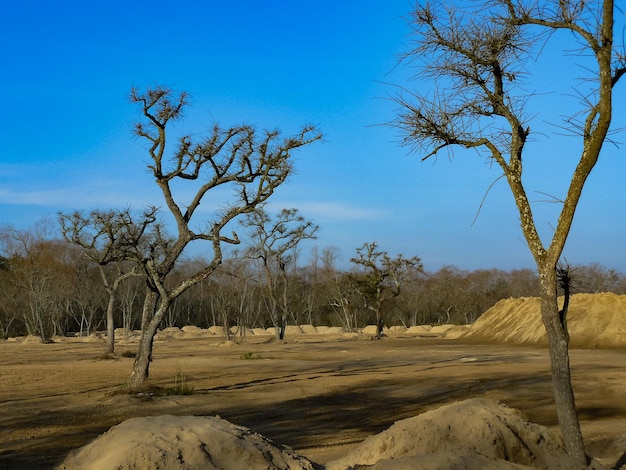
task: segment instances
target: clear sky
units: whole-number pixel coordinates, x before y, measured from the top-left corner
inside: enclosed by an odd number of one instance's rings
[[[503,180],[496,182],[474,220],[488,188],[501,175],[497,168],[476,155],[462,153],[421,162],[420,156],[399,145],[399,131],[384,124],[394,120],[396,105],[390,100],[399,85],[424,90],[435,84],[408,81],[415,71],[398,63],[398,55],[409,48],[407,19],[412,3],[406,0],[367,1],[307,0],[180,1],[146,0],[126,1],[26,0],[4,3],[0,19],[1,70],[0,85],[0,223],[27,229],[42,217],[77,210],[162,204],[161,197],[146,170],[147,155],[143,143],[131,135],[139,111],[128,99],[129,88],[162,84],[191,93],[193,105],[185,123],[196,136],[215,122],[228,126],[244,123],[291,133],[308,122],[320,127],[325,140],[296,153],[296,174],[274,197],[272,209],[293,207],[320,225],[317,247],[336,246],[345,263],[364,242],[375,241],[391,254],[418,255],[430,272],[448,264],[470,270],[481,268],[515,269],[535,266],[523,241],[512,196]],[[599,263],[626,273],[626,164],[623,146],[608,145],[584,193],[564,256],[573,264]],[[550,236],[558,206],[545,195],[563,196],[565,185],[558,172],[570,168],[577,156],[574,139],[559,140],[541,112],[559,112],[571,86],[563,82],[568,58],[558,53],[545,59],[539,80],[553,88],[533,101],[535,139],[530,147],[528,185],[542,235]],[[626,125],[623,90],[616,101],[616,127]]]

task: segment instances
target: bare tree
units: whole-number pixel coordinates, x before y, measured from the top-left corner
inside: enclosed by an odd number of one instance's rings
[[[282,209],[274,221],[263,208],[259,207],[248,215],[241,224],[250,229],[250,243],[243,255],[249,258],[259,260],[264,278],[270,316],[276,330],[276,339],[284,339],[285,329],[289,312],[289,285],[288,268],[295,263],[295,253],[300,242],[306,239],[313,239],[318,226],[299,215],[297,209]]]
[[[614,46],[614,0],[586,2],[561,0],[493,0],[472,10],[470,6],[460,11],[441,2],[418,5],[412,15],[416,47],[406,55],[409,60],[421,61],[423,75],[437,83],[437,92],[430,95],[400,93],[396,100],[402,106],[396,123],[405,133],[405,143],[426,150],[424,160],[454,146],[474,150],[498,164],[515,199],[524,237],[537,266],[540,280],[541,314],[548,336],[557,413],[566,450],[582,467],[587,463],[571,383],[568,348],[569,337],[565,321],[560,317],[557,296],[557,265],[561,257],[586,180],[597,162],[612,121],[613,89],[626,71],[626,61],[623,52]],[[581,139],[581,154],[572,175],[563,170],[569,183],[551,239],[546,244],[540,237],[522,173],[526,145],[531,132],[528,103],[536,96],[523,77],[538,56],[547,48],[558,31],[571,33],[561,38],[570,41],[570,55],[562,60],[581,61],[581,78],[573,94],[582,104],[577,112],[566,118],[553,137],[564,131]]]
[[[8,255],[6,259],[10,268],[10,282],[18,295],[10,299],[11,308],[21,312],[21,318],[29,335],[40,335],[43,342],[52,342],[52,336],[63,333],[62,321],[65,315],[65,301],[69,296],[70,280],[72,267],[65,263],[67,245],[51,238],[52,231],[50,221],[46,219],[39,221],[31,230],[22,230],[7,226],[2,235],[3,251]]]
[[[11,261],[6,257],[0,254],[0,339],[4,339],[8,338],[14,324],[18,318],[18,310],[13,307],[11,300],[17,297],[14,284],[11,282],[12,270]],[[3,234],[0,234],[0,241],[1,241]]]
[[[411,275],[424,270],[419,257],[405,258],[401,255],[391,258],[387,252],[379,250],[376,242],[368,243],[357,249],[357,256],[349,260],[361,270],[350,274],[351,281],[364,298],[366,308],[375,314],[377,327],[376,338],[381,338],[384,326],[383,309],[384,305],[400,294],[403,285]]]
[[[87,258],[98,266],[101,279],[108,296],[106,311],[107,343],[107,354],[115,354],[115,333],[114,316],[115,304],[119,287],[123,281],[133,276],[142,275],[137,270],[138,264],[127,261],[145,244],[146,232],[157,220],[157,207],[151,207],[139,214],[133,214],[129,209],[121,210],[93,211],[87,216],[80,212],[58,215],[63,237],[68,241],[80,247]]]
[[[133,277],[128,279],[122,284],[118,290],[118,301],[121,312],[121,325],[124,330],[124,340],[128,340],[130,331],[137,328],[137,324],[138,314],[141,308],[142,296],[145,291],[145,280]]]
[[[79,329],[80,336],[87,335],[98,328],[100,323],[103,319],[101,314],[106,311],[107,297],[107,293],[103,288],[101,276],[98,267],[81,252],[78,251],[78,247],[74,247],[76,252],[70,261],[73,266],[73,278],[71,283],[70,298],[68,302],[69,307],[67,313],[72,318]]]
[[[148,376],[154,336],[171,303],[186,290],[210,276],[223,261],[222,244],[239,244],[239,238],[235,232],[230,235],[224,235],[226,227],[241,215],[249,213],[266,201],[292,172],[291,151],[320,139],[320,133],[312,126],[303,127],[295,136],[284,137],[277,131],[257,132],[253,127],[246,125],[223,129],[216,125],[210,130],[207,137],[195,143],[190,135],[181,136],[172,152],[167,145],[172,123],[181,118],[188,99],[187,93],[177,94],[164,87],[153,87],[142,92],[136,89],[131,90],[131,100],[140,106],[144,119],[135,126],[135,134],[147,142],[150,161],[148,167],[163,195],[165,204],[174,220],[176,231],[174,241],[166,246],[162,256],[144,258],[143,263],[150,287],[144,306],[142,322],[142,334],[129,385],[131,389],[141,388]],[[196,240],[210,243],[212,258],[202,268],[174,285],[166,286],[166,279],[187,246]],[[201,203],[221,189],[223,206],[214,213],[207,216],[198,210]],[[206,206],[215,207],[215,201],[209,201]]]
[[[597,263],[593,263],[587,266],[578,266],[571,269],[576,271],[576,277],[578,281],[577,290],[581,292],[599,293],[600,292],[614,292],[619,291],[619,284],[622,277],[615,269],[608,269]]]
[[[344,273],[340,273],[336,271],[333,278],[328,280],[330,287],[327,294],[327,304],[331,307],[337,318],[345,330],[350,332],[358,330],[358,314],[361,309],[362,299],[362,294],[358,291],[349,275]]]

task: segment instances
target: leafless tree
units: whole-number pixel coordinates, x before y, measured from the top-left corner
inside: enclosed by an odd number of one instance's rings
[[[352,332],[357,330],[359,326],[359,311],[361,311],[362,301],[362,296],[352,281],[349,275],[335,271],[332,278],[328,277],[326,281],[329,286],[327,290],[327,303],[332,309],[340,323],[346,331]]]
[[[10,261],[7,257],[0,255],[0,338],[4,339],[8,338],[18,317],[17,311],[12,304],[11,299],[16,298],[16,292],[15,287],[11,281],[12,269]]]
[[[570,268],[575,272],[575,276],[577,281],[576,290],[580,292],[600,293],[601,292],[615,292],[620,293],[620,285],[621,275],[614,269],[608,269],[595,262],[587,266],[578,266]]]
[[[418,5],[411,16],[416,47],[407,54],[407,59],[417,61],[423,76],[433,81],[436,91],[429,93],[400,93],[396,100],[402,106],[396,124],[405,132],[405,143],[425,152],[424,160],[453,147],[471,149],[487,157],[498,165],[513,195],[519,214],[523,235],[537,266],[540,280],[541,313],[548,337],[557,414],[566,450],[582,467],[586,465],[586,458],[572,391],[568,349],[569,337],[565,321],[560,317],[557,294],[557,265],[562,254],[585,183],[596,163],[610,130],[614,88],[626,71],[626,62],[622,45],[614,45],[614,0],[584,2],[561,0],[492,0],[478,6],[456,9],[447,3],[435,2]],[[531,131],[531,112],[528,104],[538,96],[525,76],[538,56],[554,44],[551,40],[556,36],[569,42],[570,53],[561,60],[580,62],[580,79],[571,95],[580,101],[577,112],[567,116],[551,137],[565,132],[580,139],[580,156],[572,174],[562,169],[569,185],[564,196],[560,198],[561,208],[551,239],[547,243],[541,239],[527,192],[527,181],[523,179],[523,159]]]
[[[67,264],[64,256],[67,246],[51,237],[53,227],[48,219],[42,219],[30,231],[7,227],[3,230],[2,239],[10,272],[9,280],[17,296],[11,299],[9,307],[21,312],[21,318],[29,335],[39,335],[44,342],[52,342],[52,336],[65,333],[62,324],[65,314],[65,300],[70,297],[69,290],[72,267]]]
[[[139,317],[139,313],[141,306],[142,296],[145,292],[145,280],[138,277],[134,277],[126,280],[118,289],[118,302],[121,312],[121,325],[124,331],[124,340],[128,341],[130,331],[136,329],[138,325],[137,321]]]
[[[58,214],[62,235],[67,241],[80,247],[87,258],[97,265],[103,284],[108,296],[106,311],[107,345],[107,354],[115,354],[115,336],[114,313],[118,290],[122,282],[133,276],[142,275],[137,262],[129,261],[134,255],[147,247],[146,239],[150,229],[157,221],[157,207],[150,207],[137,214],[133,214],[130,209],[121,210],[93,211],[87,216],[80,212],[76,212],[69,214]]]
[[[143,264],[150,288],[144,304],[141,341],[129,383],[131,389],[141,388],[148,376],[154,336],[171,303],[187,289],[209,277],[223,261],[222,244],[239,244],[238,234],[225,235],[225,230],[237,218],[252,211],[267,200],[292,172],[291,154],[294,150],[320,139],[322,135],[312,126],[303,127],[297,135],[282,137],[279,131],[256,132],[256,128],[246,125],[223,129],[215,125],[202,140],[197,142],[189,135],[183,135],[171,151],[168,145],[168,138],[172,138],[171,124],[181,118],[188,101],[187,92],[177,94],[167,88],[158,86],[142,91],[134,88],[131,92],[131,100],[139,105],[143,118],[135,127],[135,134],[148,143],[149,168],[164,198],[164,203],[174,220],[176,231],[173,242],[166,246],[162,256],[145,258]],[[178,283],[166,287],[166,279],[187,246],[196,241],[208,242],[213,257],[199,270]],[[209,207],[219,206],[219,201],[208,201],[208,195],[222,197],[222,206],[212,214],[204,214],[198,209],[203,201]]]
[[[264,209],[260,207],[247,215],[242,224],[249,229],[250,242],[244,253],[245,257],[259,261],[263,278],[262,284],[265,286],[270,316],[276,330],[276,339],[284,339],[285,329],[289,313],[289,277],[288,268],[295,264],[294,256],[298,246],[303,240],[315,238],[318,226],[307,220],[298,213],[297,209],[282,209],[274,221]]]
[[[409,280],[410,276],[423,270],[423,266],[419,257],[404,258],[401,254],[392,259],[386,251],[380,251],[376,242],[370,242],[357,249],[357,256],[349,260],[358,267],[359,271],[350,274],[351,282],[362,295],[366,308],[375,314],[377,327],[376,338],[381,338],[384,326],[383,311],[384,305],[400,294],[403,284]]]
[[[107,294],[103,287],[100,271],[97,266],[80,252],[78,247],[72,247],[76,252],[71,260],[71,264],[74,268],[68,302],[67,314],[78,326],[80,336],[87,335],[96,330],[104,319],[101,314],[106,311],[107,298]]]

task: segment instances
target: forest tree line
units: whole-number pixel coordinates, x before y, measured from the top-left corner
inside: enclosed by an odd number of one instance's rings
[[[226,258],[213,275],[189,289],[174,301],[161,323],[160,328],[190,325],[206,328],[214,325],[265,328],[273,326],[271,289],[283,282],[285,295],[281,295],[287,324],[298,325],[304,324],[340,326],[352,331],[377,322],[374,310],[368,307],[368,290],[362,288],[367,273],[356,256],[346,270],[337,267],[338,251],[332,247],[318,248],[314,244],[307,256],[300,247],[292,250],[287,266],[282,266],[283,278],[277,275],[268,281],[268,272],[259,260],[235,252]],[[55,228],[49,223],[34,229],[22,231],[7,227],[0,229],[2,248],[0,259],[0,338],[24,335],[40,335],[50,338],[56,335],[86,335],[105,329],[108,297],[101,271],[125,270],[119,263],[99,266],[84,255],[84,251],[54,234]],[[538,276],[530,268],[507,271],[498,269],[462,270],[454,266],[447,266],[433,272],[425,272],[420,266],[402,279],[398,294],[387,298],[382,310],[382,320],[385,325],[470,324],[499,300],[511,297],[537,296],[538,292]],[[146,277],[127,266],[125,271],[131,273],[120,284],[113,313],[115,327],[131,330],[140,329]],[[626,293],[626,275],[597,264],[572,267],[574,292],[603,292]],[[176,282],[207,262],[200,257],[182,259],[168,282]]]

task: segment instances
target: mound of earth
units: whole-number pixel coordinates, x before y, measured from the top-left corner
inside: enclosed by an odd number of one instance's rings
[[[602,293],[598,294],[576,294],[571,297],[567,320],[571,340],[570,346],[580,348],[605,348],[626,347],[626,295],[618,295],[611,293]],[[479,318],[465,336],[492,341],[520,344],[547,344],[547,339],[541,318],[539,298],[511,298],[499,301]]]
[[[371,469],[435,469],[439,470],[454,469],[476,470],[493,469],[520,469],[524,468],[567,469],[576,468],[570,458],[565,452],[560,441],[546,427],[531,423],[518,411],[493,400],[476,398],[450,404],[414,417],[399,421],[383,432],[369,437],[347,455],[326,465],[327,470],[345,470],[364,465],[372,465]]]
[[[520,412],[493,400],[476,398],[450,404],[415,417],[399,421],[383,432],[369,437],[344,457],[327,463],[324,467],[244,427],[235,425],[218,417],[162,416],[129,419],[114,427],[91,443],[69,455],[56,470],[105,469],[127,470],[140,468],[230,470],[253,469],[300,470],[347,470],[366,467],[373,470],[472,470],[541,469],[562,470],[576,468],[559,441],[546,427],[528,422]],[[601,469],[598,464],[590,468]]]
[[[67,457],[57,470],[76,470],[81,469],[104,470],[157,469],[214,470],[271,469],[294,470],[298,469],[313,470],[321,467],[287,448],[278,446],[262,436],[244,427],[234,425],[218,417],[201,417],[164,415],[155,417],[132,418],[114,427],[91,443]]]

